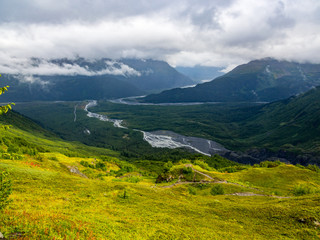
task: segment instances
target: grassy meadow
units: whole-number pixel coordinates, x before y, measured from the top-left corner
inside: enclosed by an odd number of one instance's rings
[[[146,174],[137,167],[121,160],[116,153],[109,150],[98,149],[75,143],[47,139],[29,135],[27,132],[13,128],[9,130],[1,130],[2,155],[0,165],[0,170],[9,171],[13,190],[10,197],[11,203],[0,213],[0,232],[8,239],[320,239],[320,174],[317,168],[309,168],[283,164],[275,165],[243,166],[239,164],[227,167],[216,164],[217,169],[210,167],[222,159],[199,158],[193,161],[186,159],[173,164],[164,164],[162,171],[173,180],[156,183],[156,178]],[[30,154],[8,152],[8,139],[15,136],[22,137],[35,144],[27,148],[43,147],[43,150],[34,154]],[[218,184],[223,191],[219,193],[213,190]],[[304,189],[301,194],[295,190],[299,187]],[[101,151],[106,151],[103,156]]]

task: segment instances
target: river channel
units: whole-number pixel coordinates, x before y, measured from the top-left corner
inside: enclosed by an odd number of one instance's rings
[[[229,151],[220,144],[216,142],[206,139],[195,137],[190,137],[181,135],[174,132],[165,130],[150,132],[134,129],[136,131],[143,133],[143,140],[147,141],[152,147],[159,148],[168,148],[172,149],[177,148],[186,148],[205,155],[210,156],[216,154],[221,154],[225,153]],[[96,118],[102,121],[113,122],[114,127],[121,128],[127,128],[122,125],[123,120],[115,119],[111,119],[104,115],[96,113],[91,112],[87,109],[98,105],[96,100],[90,100],[84,109],[87,113],[87,117]]]

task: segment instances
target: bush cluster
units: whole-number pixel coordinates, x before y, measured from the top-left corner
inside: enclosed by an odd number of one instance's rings
[[[211,189],[210,191],[211,195],[223,195],[224,193],[224,189],[222,185],[220,184],[215,184]]]
[[[293,195],[297,196],[301,196],[313,193],[313,192],[311,187],[307,185],[299,184],[300,185],[296,185],[293,189]]]
[[[262,167],[271,168],[276,167],[282,164],[281,163],[279,160],[275,160],[277,161],[266,161],[260,162],[259,166]]]

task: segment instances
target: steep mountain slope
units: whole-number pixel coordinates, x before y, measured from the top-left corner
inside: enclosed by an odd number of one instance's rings
[[[21,81],[19,77],[3,74],[2,77],[1,82],[10,86],[10,91],[6,94],[2,96],[2,101],[32,101],[43,100],[47,101],[66,100],[68,101],[73,100],[96,99],[105,99],[125,97],[135,95],[140,95],[145,92],[138,89],[131,84],[115,78],[116,77],[104,76],[90,76],[92,77],[84,76],[34,76],[42,80],[38,82],[31,82]]]
[[[301,150],[320,153],[320,86],[299,96],[265,105],[246,121],[245,127],[240,129],[242,138],[247,136],[258,143],[261,146],[265,146],[282,147],[288,150],[297,148]]]
[[[50,60],[34,58],[16,68],[0,66],[4,69],[2,80],[3,84],[10,86],[10,92],[1,98],[4,101],[23,101],[46,100],[74,100],[97,99],[108,99],[132,96],[142,95],[149,91],[160,91],[165,89],[187,85],[193,83],[189,78],[179,73],[173,68],[166,63],[161,61],[129,59],[113,60],[104,58],[95,60],[89,60],[81,58],[73,59],[56,59]]]
[[[108,155],[113,156],[118,156],[118,153],[105,148],[90,147],[79,142],[70,142],[63,140],[57,135],[50,131],[44,128],[38,123],[29,118],[14,111],[10,111],[6,114],[0,115],[0,126],[3,124],[7,124],[11,126],[9,130],[0,129],[0,159],[3,154],[10,156],[11,153],[15,156],[26,154],[33,156],[46,152],[58,152],[62,154],[76,156],[81,156],[85,157],[90,156]]]
[[[121,59],[121,63],[122,62],[127,65],[141,73],[141,76],[133,76],[129,79],[127,77],[127,81],[133,84],[138,88],[144,91],[158,91],[177,87],[181,87],[195,83],[189,78],[177,71],[173,68],[167,63],[163,61],[152,60],[150,59],[146,60],[132,59]]]
[[[168,90],[156,95],[150,95],[142,100],[146,102],[255,102],[259,101],[268,102],[286,98],[306,91],[315,86],[320,85],[320,64],[302,64],[284,61],[278,61],[274,59],[266,58],[268,59],[256,60],[239,66],[230,72],[207,83],[200,84],[193,88]]]

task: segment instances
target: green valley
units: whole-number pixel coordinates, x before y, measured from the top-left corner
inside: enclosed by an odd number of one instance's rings
[[[210,139],[218,142],[232,150],[248,151],[258,149],[263,149],[269,152],[270,155],[275,154],[280,151],[285,151],[283,158],[290,157],[292,162],[299,163],[299,160],[294,160],[294,155],[311,154],[316,157],[308,159],[311,161],[319,164],[319,155],[320,131],[319,127],[320,115],[320,107],[318,99],[320,98],[320,88],[318,87],[304,94],[284,100],[275,102],[269,104],[235,103],[228,103],[206,104],[190,106],[155,106],[151,105],[143,106],[114,104],[107,102],[102,102],[92,110],[94,111],[106,114],[112,118],[124,119],[127,125],[133,128],[137,128],[149,131],[163,129],[174,131],[178,133]],[[300,163],[307,164],[307,161]]]
[[[315,165],[295,165],[266,161],[253,165],[245,165],[231,161],[217,155],[210,157],[187,152],[181,149],[161,149],[153,148],[143,141],[140,133],[129,129],[144,125],[144,129],[154,130],[155,122],[159,128],[165,128],[206,137],[210,137],[211,131],[205,131],[200,126],[209,126],[228,137],[235,133],[242,120],[252,119],[252,123],[267,113],[275,122],[283,118],[276,110],[280,105],[282,110],[287,106],[296,115],[290,104],[301,107],[306,113],[294,118],[303,126],[303,117],[312,112],[317,120],[317,104],[313,104],[309,113],[307,105],[298,105],[303,100],[313,100],[320,89],[316,89],[311,92],[289,100],[266,105],[232,105],[162,106],[132,106],[101,102],[93,110],[118,118],[124,119],[128,129],[114,128],[112,124],[87,117],[84,109],[85,102],[38,102],[17,104],[14,108],[37,120],[37,123],[13,111],[1,116],[1,124],[12,124],[9,130],[1,129],[1,154],[0,171],[7,171],[12,184],[11,202],[0,213],[0,232],[8,239],[226,239],[320,239],[320,174],[319,167]],[[261,120],[262,126],[269,127],[270,122]],[[293,117],[283,112],[288,119]],[[189,124],[197,124],[192,129]],[[90,130],[91,135],[83,130]]]
[[[77,142],[68,142],[59,138],[31,121],[11,112],[6,118],[13,126],[8,130],[1,130],[1,160],[0,169],[9,172],[13,191],[10,197],[11,203],[0,213],[0,230],[6,239],[249,239],[319,239],[320,229],[319,225],[320,177],[319,168],[312,166],[305,167],[289,165],[278,162],[266,162],[252,166],[237,164],[217,156],[212,157],[198,156],[193,159],[182,159],[175,163],[162,163],[159,176],[168,176],[163,179],[152,176],[138,166],[123,161],[118,153],[104,148],[91,147]]]

